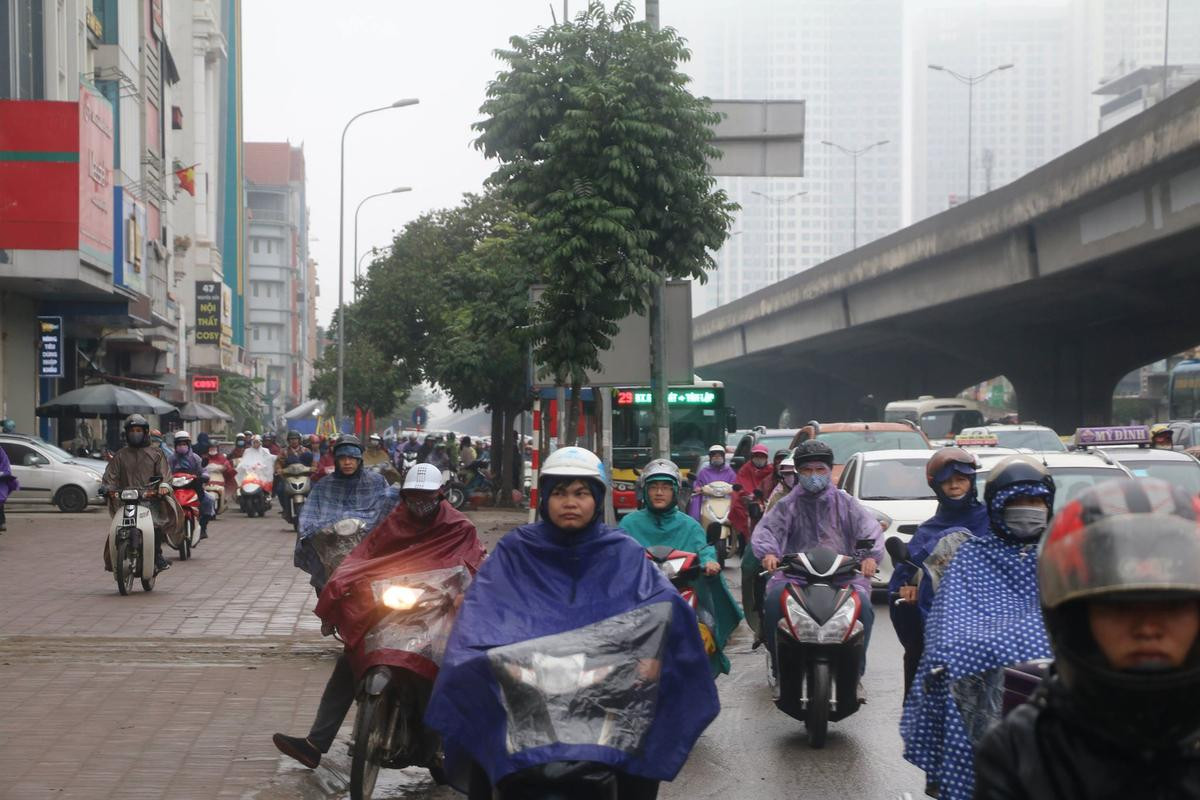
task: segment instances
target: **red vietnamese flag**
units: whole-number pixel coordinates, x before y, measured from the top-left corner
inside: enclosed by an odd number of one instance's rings
[[[174,173],[180,184],[180,187],[190,195],[195,196],[195,168],[196,164],[176,169]]]

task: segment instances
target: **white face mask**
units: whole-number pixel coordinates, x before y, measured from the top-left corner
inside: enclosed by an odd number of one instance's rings
[[[1003,514],[1004,523],[1013,536],[1022,540],[1036,540],[1046,531],[1048,519],[1048,512],[1046,508],[1027,506],[1013,507],[1005,507]]]

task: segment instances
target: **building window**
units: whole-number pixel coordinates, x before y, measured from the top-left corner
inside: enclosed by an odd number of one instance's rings
[[[253,297],[259,297],[259,282],[253,280],[251,283]]]
[[[267,239],[266,241],[267,249],[267,253],[270,254],[274,252],[274,243],[275,243],[273,239]]]
[[[252,248],[252,252],[256,254],[259,253],[259,238],[252,238],[251,241]]]
[[[253,341],[260,341],[260,330],[258,326],[253,326],[252,329]]]

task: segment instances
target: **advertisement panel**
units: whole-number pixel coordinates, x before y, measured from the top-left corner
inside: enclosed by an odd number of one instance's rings
[[[79,106],[79,250],[91,263],[111,270],[113,263],[113,197],[111,177],[114,149],[114,127],[112,110],[108,100],[87,86],[81,84]]]
[[[222,329],[221,320],[222,284],[214,281],[196,281],[195,286],[195,341],[197,345],[220,345]]]
[[[127,189],[119,193],[121,201],[121,215],[117,235],[120,236],[122,267],[120,280],[122,285],[144,295],[148,294],[147,283],[146,250],[146,230],[147,222],[145,205],[139,200],[131,195]]]
[[[231,287],[222,282],[220,285],[221,297],[221,315],[220,319],[222,340],[223,345],[231,342],[233,330],[232,325],[232,312],[233,304]]]
[[[38,326],[37,343],[38,357],[37,361],[38,376],[42,378],[59,378],[64,377],[63,365],[63,325],[61,316],[38,316],[37,321]]]

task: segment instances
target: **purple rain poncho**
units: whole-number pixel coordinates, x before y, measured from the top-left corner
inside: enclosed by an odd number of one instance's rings
[[[12,472],[10,462],[5,451],[0,447],[0,505],[2,505],[12,493],[18,490],[20,486],[19,482]]]
[[[689,501],[688,514],[699,521],[701,513],[700,508],[702,496],[697,490],[710,482],[719,481],[724,481],[732,485],[737,482],[736,472],[726,462],[720,468],[707,464],[698,471],[693,483],[691,497]]]
[[[823,545],[842,555],[854,555],[859,552],[857,540],[871,540],[873,544],[868,555],[880,563],[884,551],[881,525],[865,506],[844,491],[831,484],[816,495],[798,487],[778,502],[761,518],[752,535],[751,544],[754,555],[760,560],[767,555],[781,556],[806,551]],[[869,596],[870,580],[860,574],[850,582],[861,592]],[[772,576],[768,589],[782,581],[795,579],[779,571]]]

